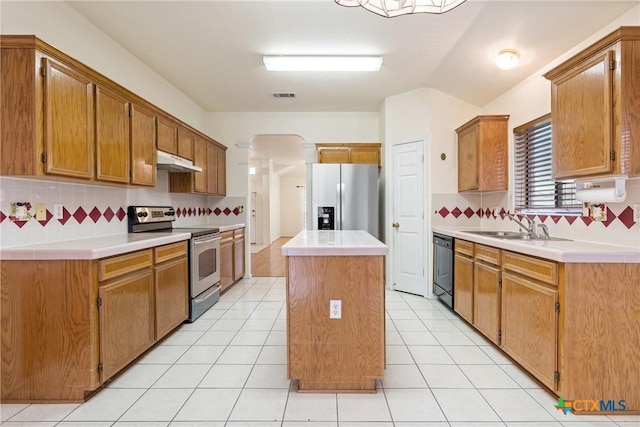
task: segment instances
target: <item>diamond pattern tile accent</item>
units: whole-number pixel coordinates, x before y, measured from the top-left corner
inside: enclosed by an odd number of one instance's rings
[[[578,217],[576,216],[564,216],[565,219],[570,225],[574,223]]]
[[[503,208],[502,207],[499,213],[499,215],[503,220],[506,216],[507,211]]]
[[[585,225],[589,226],[593,221],[594,220],[590,217],[584,216],[580,216],[580,217],[585,224]]]
[[[2,223],[7,217],[4,213],[0,211],[0,223]]]
[[[97,207],[94,207],[89,214],[89,216],[94,223],[98,223],[97,222],[100,218],[102,215],[100,211]]]
[[[538,215],[538,217],[540,221],[540,222],[544,223],[545,221],[548,217],[548,215]]]
[[[53,216],[49,210],[46,210],[46,219],[42,221],[38,221],[43,227],[47,225],[48,222],[52,219],[53,219]]]
[[[58,220],[62,225],[65,225],[71,217],[71,216],[68,210],[64,207],[63,208],[63,214],[62,218]]]
[[[28,222],[26,221],[13,221],[14,224],[20,228],[21,228]]]
[[[213,211],[213,213],[217,216],[219,216],[222,212],[217,206]]]
[[[450,212],[446,207],[442,207],[438,212],[443,218],[446,218],[449,214]]]
[[[471,218],[474,214],[474,211],[469,207],[467,207],[463,213],[467,218]]]
[[[457,207],[455,207],[451,212],[452,215],[456,218],[458,218],[461,214],[462,216],[462,211]]]
[[[475,214],[479,216],[481,219],[483,215],[483,212],[481,208],[477,210],[476,210]]]
[[[207,208],[207,215],[211,215],[213,211],[212,212],[211,208]]]
[[[176,215],[178,218],[182,216],[182,212],[181,209],[177,209],[176,211]]]
[[[223,211],[223,212],[227,217],[231,212],[231,211],[228,207],[224,207],[226,208]]]
[[[607,218],[606,220],[602,222],[605,227],[607,227],[617,218],[615,214],[610,210],[608,206],[606,207],[607,211]]]
[[[81,223],[86,219],[87,215],[83,208],[79,206],[72,216],[79,224],[83,224]]]
[[[121,221],[123,221],[124,218],[126,218],[126,212],[121,206],[116,213],[116,217]]]
[[[192,216],[192,212],[193,213],[191,208],[188,208],[187,212],[188,216]]]
[[[238,207],[234,208],[232,212],[237,216],[240,212]]]
[[[551,220],[552,218],[553,222],[557,224],[563,217],[558,215],[551,215]]]
[[[618,216],[618,219],[629,229],[631,229],[636,223],[633,218],[633,209],[631,206],[627,206]]]
[[[486,208],[484,212],[485,216],[485,217],[489,218],[491,216],[492,212],[489,208]]]
[[[110,207],[109,207],[104,211],[103,215],[107,221],[108,222],[112,221],[111,220],[115,215],[113,211],[112,211]]]

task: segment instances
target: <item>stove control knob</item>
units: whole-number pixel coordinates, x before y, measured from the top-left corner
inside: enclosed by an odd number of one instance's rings
[[[136,215],[139,217],[147,217],[148,215],[148,213],[146,212],[140,212]]]
[[[173,211],[168,211],[163,215],[168,216],[174,216],[175,214],[175,212]]]

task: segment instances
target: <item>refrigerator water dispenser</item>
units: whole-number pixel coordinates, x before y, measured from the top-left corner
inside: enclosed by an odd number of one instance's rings
[[[335,230],[335,223],[334,219],[335,207],[326,207],[320,206],[322,207],[318,207],[318,215],[317,219],[318,223],[317,230]]]

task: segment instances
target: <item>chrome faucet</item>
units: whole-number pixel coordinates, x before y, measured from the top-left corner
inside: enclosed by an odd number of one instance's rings
[[[531,237],[535,237],[536,235],[535,231],[536,227],[535,220],[523,215],[523,218],[528,222],[528,226],[525,225],[515,217],[516,216],[509,213],[506,213],[506,217],[507,215],[511,220],[516,222],[520,227],[526,231],[528,236]],[[548,235],[548,231],[546,234]]]

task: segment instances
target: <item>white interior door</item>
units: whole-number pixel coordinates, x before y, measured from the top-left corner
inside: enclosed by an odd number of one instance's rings
[[[392,221],[393,225],[393,289],[423,296],[428,293],[425,277],[425,269],[424,208],[424,172],[423,141],[416,141],[393,145],[393,185],[391,191],[393,195]]]

